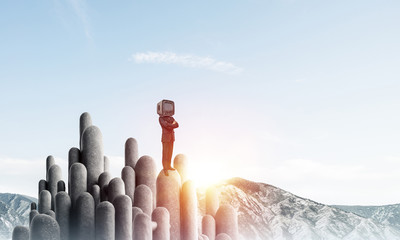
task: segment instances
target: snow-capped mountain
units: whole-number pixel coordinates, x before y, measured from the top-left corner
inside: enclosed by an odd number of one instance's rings
[[[220,199],[222,203],[228,203],[234,206],[238,212],[239,229],[240,235],[242,240],[271,239],[362,239],[400,239],[400,231],[398,213],[398,209],[388,206],[376,207],[379,209],[368,215],[364,215],[352,213],[352,209],[343,210],[336,207],[329,206],[296,196],[288,192],[273,186],[262,183],[257,183],[238,178],[234,178],[217,185],[220,195]],[[204,191],[198,192],[199,198],[200,211],[204,213]]]
[[[11,239],[11,235],[14,227],[18,225],[28,226],[29,218],[30,206],[31,202],[37,202],[36,199],[22,195],[6,193],[0,193],[0,240]]]
[[[216,186],[220,194],[220,203],[229,203],[238,210],[239,232],[242,240],[275,239],[352,239],[400,239],[400,204],[381,206],[329,206],[299,197],[281,189],[267,184],[253,182],[239,178],[234,178],[221,183]],[[36,199],[16,194],[0,193],[0,240],[10,239],[13,228],[17,225],[28,225],[30,206],[30,202],[37,202]],[[204,190],[199,190],[198,193],[200,214],[204,214],[205,204]]]

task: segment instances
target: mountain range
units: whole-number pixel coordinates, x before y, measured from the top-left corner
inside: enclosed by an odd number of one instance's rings
[[[326,205],[300,197],[276,187],[263,183],[254,182],[239,178],[233,178],[215,185],[220,195],[220,202],[230,204],[238,211],[239,232],[241,240],[288,239],[294,240],[301,239],[361,239],[400,239],[400,204],[380,206],[360,206]],[[11,239],[12,228],[17,225],[28,225],[30,203],[38,201],[36,199],[18,194],[0,193],[0,240],[6,240]],[[205,189],[198,189],[199,213],[204,215],[205,207]]]

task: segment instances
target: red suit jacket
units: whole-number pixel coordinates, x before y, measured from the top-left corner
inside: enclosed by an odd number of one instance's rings
[[[159,117],[159,121],[162,128],[162,137],[161,141],[164,142],[175,142],[174,129],[179,127],[179,125],[172,116],[164,116],[163,117]]]

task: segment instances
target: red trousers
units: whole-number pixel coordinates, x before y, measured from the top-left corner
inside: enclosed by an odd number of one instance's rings
[[[171,165],[171,161],[173,152],[173,147],[174,143],[173,141],[171,142],[164,142],[162,143],[163,147],[162,160],[162,164],[164,169],[168,169],[172,167]]]

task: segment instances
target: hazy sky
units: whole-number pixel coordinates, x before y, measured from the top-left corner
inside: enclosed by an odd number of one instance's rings
[[[190,160],[192,176],[199,186],[221,179],[237,176],[274,185],[306,198],[328,204],[360,204],[364,205],[400,203],[400,26],[400,1],[298,1],[294,0],[250,1],[106,1],[55,0],[51,1],[2,1],[0,9],[0,192],[16,192],[37,197],[37,181],[45,177],[45,157],[53,154],[67,179],[67,150],[79,144],[79,115],[86,111],[92,115],[93,121],[103,132],[105,153],[112,161],[113,176],[117,176],[123,165],[124,143],[129,136],[138,139],[140,155],[152,155],[161,170],[161,132],[155,105],[162,99],[173,99],[176,105],[176,119],[181,126],[176,131],[175,153],[185,153]]]

